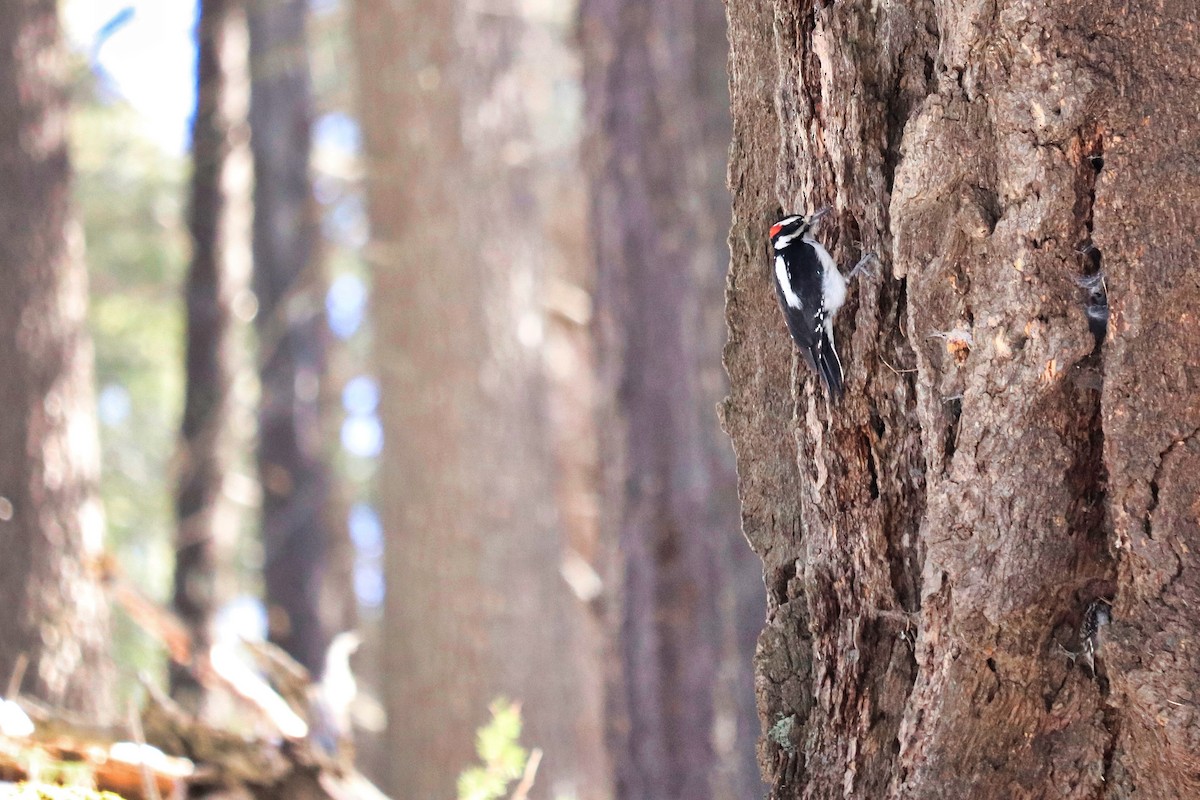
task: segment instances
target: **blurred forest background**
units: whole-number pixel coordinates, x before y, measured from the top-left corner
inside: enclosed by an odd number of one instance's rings
[[[459,0],[450,3],[368,0],[0,0],[0,399],[0,543],[0,689],[107,726],[152,703],[246,736],[279,731],[344,760],[352,738],[359,768],[393,798],[742,798],[760,796],[751,657],[765,611],[760,563],[740,535],[733,457],[714,408],[727,392],[721,357],[729,207],[724,171],[730,134],[724,8],[711,0]],[[312,676],[299,733],[258,698],[248,719],[249,672],[286,684],[261,641],[277,644]],[[268,769],[248,784],[258,796],[304,796]]]

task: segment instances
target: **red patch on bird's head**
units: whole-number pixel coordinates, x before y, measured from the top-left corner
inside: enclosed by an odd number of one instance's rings
[[[780,222],[771,226],[769,231],[769,235],[771,238],[775,237],[778,232],[782,229],[784,223]]]

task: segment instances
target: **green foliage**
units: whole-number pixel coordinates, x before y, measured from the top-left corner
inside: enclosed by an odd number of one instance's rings
[[[24,783],[18,786],[11,795],[5,795],[13,800],[122,800],[121,796],[111,792],[99,792],[94,790],[77,787]]]
[[[96,797],[96,793],[90,790],[94,782],[94,775],[91,763],[81,761],[61,760],[35,747],[31,747],[24,753],[29,780],[21,785],[24,792],[16,797],[47,798],[54,800],[61,798],[77,798]]]
[[[528,757],[528,752],[518,744],[522,726],[519,704],[499,698],[490,705],[492,720],[477,732],[476,750],[483,764],[464,771],[457,779],[457,800],[497,800],[504,797],[510,783],[522,776]]]
[[[103,98],[86,68],[78,64],[73,95],[71,142],[75,175],[74,196],[85,235],[90,287],[89,325],[95,347],[97,395],[103,399],[100,430],[102,467],[101,492],[108,522],[109,544],[130,581],[155,600],[164,601],[169,591],[173,557],[172,460],[182,405],[182,369],[183,313],[180,288],[186,265],[186,233],[182,221],[186,166],[184,157],[165,153],[139,132],[139,116],[123,102]],[[122,705],[137,692],[134,676],[140,671],[162,673],[164,664],[160,649],[120,613],[114,616],[114,652],[123,676],[117,692]]]

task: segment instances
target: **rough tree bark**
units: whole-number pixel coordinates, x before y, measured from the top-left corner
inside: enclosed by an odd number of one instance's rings
[[[93,406],[91,343],[85,328],[87,285],[80,232],[71,212],[67,125],[66,58],[54,0],[3,0],[0,4],[0,216],[0,409],[0,584],[5,591],[0,613],[0,676],[6,681],[23,655],[29,658],[22,689],[39,698],[95,717],[110,713],[111,670],[107,655],[108,615],[102,592],[86,562],[101,555],[104,522],[97,495],[98,443]]]
[[[1181,797],[1196,793],[1200,724],[1193,711],[1200,660],[1192,612],[1200,581],[1188,568],[1200,543],[1200,398],[1197,394],[1200,286],[1195,276],[1200,193],[1193,179],[1200,156],[1197,8],[1188,0],[1137,6],[1118,0],[883,3],[735,0],[728,5],[735,132],[730,173],[734,202],[726,361],[733,387],[723,414],[737,453],[744,529],[767,571],[769,616],[757,659],[762,765],[777,797]],[[853,288],[837,325],[849,388],[844,404],[832,409],[792,353],[770,285],[765,229],[781,208],[810,210],[828,204],[836,211],[820,234],[843,264],[868,249],[882,255],[883,267]],[[1110,600],[1112,624],[1099,627],[1095,676],[1082,657],[1081,624]],[[1085,312],[1106,290],[1111,316],[1106,338],[1093,339]],[[1077,284],[1104,270],[1097,294]]]
[[[197,25],[197,106],[192,129],[192,174],[188,215],[192,252],[185,288],[186,321],[185,402],[181,434],[176,512],[178,522],[172,607],[189,627],[197,653],[206,653],[211,639],[209,627],[218,602],[219,561],[236,532],[236,518],[223,492],[232,457],[230,450],[230,417],[237,358],[233,304],[249,277],[245,166],[234,153],[236,136],[244,136],[245,98],[246,43],[243,10],[239,0],[202,0]],[[200,703],[199,686],[188,670],[172,664],[172,693],[194,707]]]
[[[359,61],[374,288],[374,319],[386,439],[382,462],[382,515],[387,532],[385,629],[389,637],[384,666],[389,716],[390,789],[397,797],[452,797],[456,775],[474,760],[474,729],[487,719],[487,703],[500,694],[523,702],[524,741],[546,752],[532,796],[607,797],[601,730],[600,678],[587,610],[559,574],[569,541],[555,498],[555,442],[544,424],[548,409],[543,363],[549,202],[555,198],[538,176],[573,163],[554,127],[534,124],[537,116],[555,112],[556,77],[570,73],[564,54],[565,25],[554,23],[553,6],[363,0],[355,6],[354,32]]]
[[[640,0],[584,0],[581,25],[591,150],[592,226],[597,263],[596,300],[602,431],[601,529],[615,551],[612,638],[619,666],[610,684],[610,734],[619,798],[748,798],[762,792],[753,755],[756,734],[749,655],[763,618],[760,565],[739,536],[733,462],[713,409],[726,390],[717,356],[725,333],[720,313],[729,194],[723,183],[729,128],[724,16],[719,3],[691,0],[651,3]]]
[[[307,0],[253,0],[248,6],[251,87],[250,120],[255,167],[254,214],[254,287],[258,302],[260,400],[258,458],[263,497],[264,575],[271,637],[314,674],[320,675],[324,652],[333,628],[344,620],[330,618],[332,609],[345,610],[339,603],[321,604],[327,559],[332,537],[329,509],[331,486],[321,414],[322,384],[326,376],[326,342],[328,335],[318,252],[318,228],[309,167],[313,110],[306,35]]]

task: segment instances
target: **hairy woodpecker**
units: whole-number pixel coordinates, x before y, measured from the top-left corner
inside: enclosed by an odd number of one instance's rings
[[[836,314],[845,301],[848,283],[826,249],[811,236],[815,223],[830,210],[825,207],[810,216],[788,215],[772,225],[769,232],[774,252],[774,285],[790,334],[810,367],[820,376],[832,398],[837,401],[843,394],[843,372],[834,342],[833,324]],[[863,257],[850,274],[851,279],[873,259],[873,254]]]

